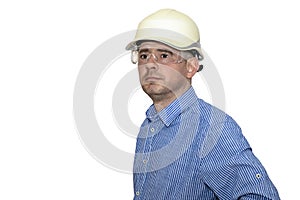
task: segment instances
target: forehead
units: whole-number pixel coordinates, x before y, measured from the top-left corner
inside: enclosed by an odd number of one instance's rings
[[[179,52],[179,51],[169,46],[159,42],[149,41],[145,42],[144,42],[140,45],[140,49],[163,49],[168,50],[174,52]]]

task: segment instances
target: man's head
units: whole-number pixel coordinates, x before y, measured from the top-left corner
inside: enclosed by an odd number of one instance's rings
[[[191,83],[191,79],[197,71],[199,66],[197,58],[190,53],[185,51],[179,51],[162,43],[151,41],[147,41],[149,42],[144,42],[139,46],[139,50],[137,52],[138,63],[138,67],[140,82],[144,91],[154,100],[161,100],[168,97],[181,95],[184,92],[190,87]]]
[[[199,60],[203,60],[203,55],[200,46],[199,31],[194,21],[184,14],[174,10],[164,9],[151,14],[140,22],[136,34],[135,39],[127,45],[126,50],[132,50],[132,63],[138,63],[140,82],[144,91],[151,97],[154,102],[161,101],[167,98],[174,98],[186,91],[191,86],[191,79],[199,69]]]

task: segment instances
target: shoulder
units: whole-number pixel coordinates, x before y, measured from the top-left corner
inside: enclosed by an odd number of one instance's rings
[[[230,126],[239,127],[237,123],[232,117],[222,110],[201,99],[198,98],[197,103],[193,106],[192,110],[200,116],[200,119],[203,125],[211,126],[213,125],[224,124],[224,123]]]
[[[237,154],[245,149],[250,148],[249,144],[244,136],[240,127],[236,121],[229,115],[223,111],[216,107],[206,102],[199,98],[198,103],[198,110],[200,118],[199,125],[200,129],[199,130],[202,136],[202,140],[201,151],[200,153],[202,158],[209,154],[216,154],[224,156],[233,156]]]

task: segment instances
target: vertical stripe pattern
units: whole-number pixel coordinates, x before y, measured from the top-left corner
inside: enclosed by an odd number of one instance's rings
[[[242,133],[241,129],[233,119],[222,111],[205,102],[197,97],[192,87],[188,91],[157,114],[153,105],[146,111],[146,118],[141,126],[139,134],[136,142],[136,152],[135,156],[133,173],[134,187],[134,200],[199,200],[222,199],[226,200],[239,199],[250,200],[250,199],[273,200],[280,200],[277,190],[269,178],[265,169],[258,159],[253,153],[250,146]]]

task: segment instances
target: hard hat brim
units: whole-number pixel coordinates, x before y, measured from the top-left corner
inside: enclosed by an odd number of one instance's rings
[[[151,41],[162,43],[168,46],[177,50],[184,51],[192,51],[192,50],[196,51],[198,55],[198,59],[201,60],[204,58],[201,48],[199,43],[193,43],[192,45],[185,47],[173,44],[177,42],[173,40],[172,41],[165,39],[153,38],[153,37],[151,38],[134,40],[128,44],[125,48],[127,50],[138,50],[139,45],[144,42]]]

